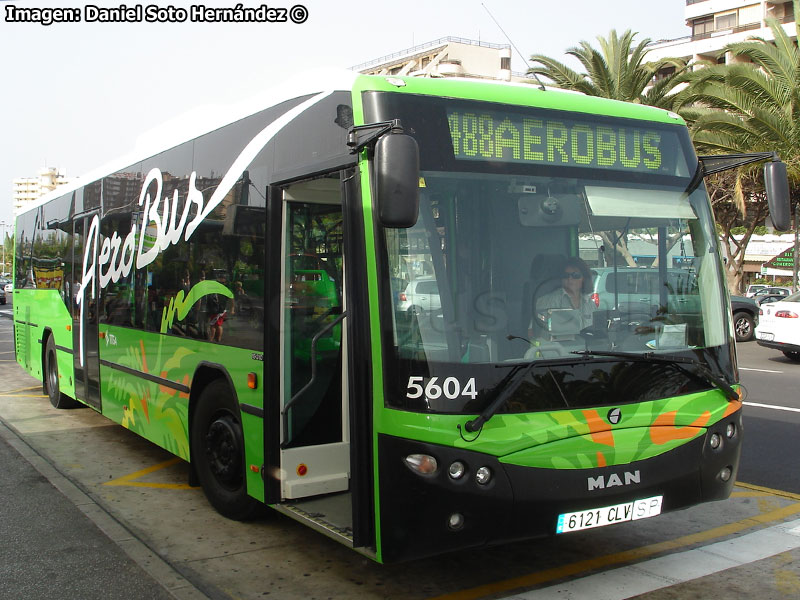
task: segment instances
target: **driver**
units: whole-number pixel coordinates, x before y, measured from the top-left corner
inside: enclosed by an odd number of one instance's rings
[[[580,323],[581,330],[592,325],[593,316],[596,306],[590,296],[593,290],[593,283],[592,272],[583,260],[577,257],[571,257],[564,262],[563,271],[561,275],[561,286],[552,291],[537,298],[534,318],[545,319],[544,315],[548,309],[573,309],[579,311]],[[537,328],[532,321],[529,330],[529,337],[537,337]]]

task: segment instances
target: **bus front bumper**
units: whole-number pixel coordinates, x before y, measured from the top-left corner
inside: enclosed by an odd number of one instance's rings
[[[504,464],[496,457],[477,452],[383,435],[379,435],[380,534],[382,562],[395,562],[452,551],[553,535],[557,533],[559,515],[609,507],[660,497],[660,512],[673,511],[702,502],[728,498],[734,485],[741,449],[741,415],[740,411],[707,429],[705,434],[665,454],[624,465],[587,469],[546,469]],[[405,457],[414,454],[432,455],[439,465],[435,473],[423,475],[406,465]],[[454,480],[448,473],[450,465],[457,461],[465,465],[464,476]],[[475,474],[483,466],[492,474],[488,482],[479,484]],[[736,436],[725,438],[725,426],[731,422],[736,423]],[[711,448],[711,436],[716,433],[724,440],[718,448]]]

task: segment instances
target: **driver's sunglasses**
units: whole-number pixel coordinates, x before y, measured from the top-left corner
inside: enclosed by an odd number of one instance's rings
[[[562,278],[567,279],[582,279],[583,275],[579,272],[565,272],[562,277]]]

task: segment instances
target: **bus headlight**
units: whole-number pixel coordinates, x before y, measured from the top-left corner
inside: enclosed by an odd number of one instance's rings
[[[476,482],[481,485],[486,485],[491,479],[492,475],[491,471],[489,467],[484,466],[479,468],[476,472]]]
[[[452,479],[457,480],[463,476],[465,472],[465,465],[460,461],[454,461],[450,466],[448,472],[449,475]]]

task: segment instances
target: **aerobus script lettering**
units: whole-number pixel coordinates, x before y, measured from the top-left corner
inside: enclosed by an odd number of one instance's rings
[[[104,239],[98,254],[97,250],[100,234],[100,217],[96,214],[92,219],[86,240],[80,289],[75,300],[79,307],[83,304],[88,289],[91,294],[91,299],[95,299],[94,277],[99,273],[99,286],[102,290],[111,282],[115,283],[129,275],[134,264],[134,254],[136,268],[141,269],[154,262],[160,252],[180,242],[182,238],[187,242],[202,220],[224,199],[224,194],[214,193],[207,205],[202,194],[196,187],[196,172],[192,172],[189,178],[189,187],[182,214],[176,223],[179,203],[178,190],[174,191],[171,204],[167,199],[162,202],[163,176],[159,168],[152,168],[144,179],[138,204],[144,207],[144,217],[138,231],[138,249],[136,245],[137,229],[135,223],[123,241],[116,231]],[[195,285],[187,296],[181,291],[163,311],[161,332],[165,333],[177,314],[180,319],[184,318],[192,304],[203,295],[214,293],[232,296],[232,292],[217,282],[201,282],[207,285]],[[153,234],[155,240],[151,248],[144,248],[145,231]],[[196,214],[192,221],[187,223],[192,206],[196,206]],[[83,364],[83,336],[81,336],[80,355]],[[154,182],[155,186],[154,198],[148,190]],[[83,327],[83,311],[80,312],[81,327]],[[97,258],[97,270],[93,262],[95,254]],[[229,179],[227,174],[223,180]]]
[[[268,142],[282,129],[304,111],[331,95],[332,91],[323,91],[300,103],[270,123],[250,141],[236,158],[207,203],[201,191],[196,188],[196,171],[190,174],[187,196],[183,211],[178,219],[179,194],[175,189],[171,204],[168,199],[162,199],[163,177],[159,168],[152,168],[143,181],[138,204],[144,205],[143,218],[138,230],[135,223],[123,241],[117,231],[104,239],[98,255],[98,245],[100,238],[100,215],[94,215],[87,232],[80,285],[76,298],[77,307],[83,307],[88,289],[92,301],[96,300],[95,277],[99,273],[99,288],[104,289],[107,285],[129,275],[134,264],[139,270],[154,262],[160,252],[183,240],[188,241],[202,221],[219,205],[240,178],[241,174]],[[233,294],[219,283],[215,292],[192,288],[187,297],[177,296],[162,316],[162,327],[188,311],[187,300],[195,301],[204,293]],[[144,248],[145,231],[154,232],[155,241],[152,247]],[[80,366],[85,364],[84,341],[81,333],[79,348]],[[80,332],[84,331],[84,311],[80,310]],[[197,207],[193,220],[188,221],[192,206]],[[150,184],[155,184],[154,197],[149,192]]]

